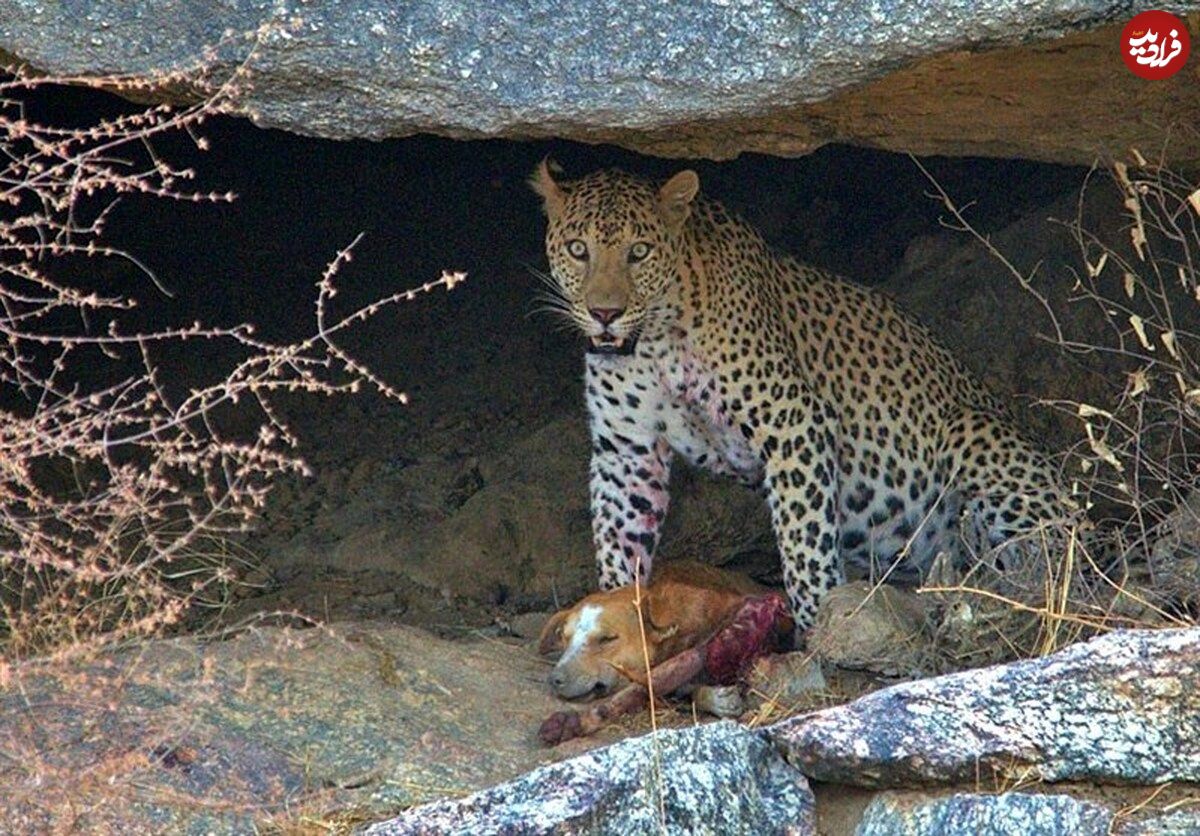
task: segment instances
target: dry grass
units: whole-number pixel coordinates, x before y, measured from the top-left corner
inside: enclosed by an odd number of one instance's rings
[[[1063,646],[1113,629],[1183,626],[1196,623],[1197,549],[1200,518],[1196,501],[1200,390],[1200,187],[1159,160],[1151,161],[1134,150],[1131,163],[1114,162],[1109,183],[1121,193],[1125,216],[1120,239],[1087,228],[1083,210],[1089,190],[1103,183],[1102,171],[1093,171],[1081,192],[1076,217],[1060,223],[1078,247],[1079,263],[1069,304],[1085,306],[1106,325],[1101,333],[1076,333],[1050,302],[1036,265],[1026,273],[972,224],[943,188],[922,167],[947,215],[945,225],[972,236],[1045,312],[1047,338],[1060,350],[1090,361],[1109,375],[1110,402],[1099,405],[1061,399],[1042,403],[1077,420],[1081,439],[1064,457],[1063,481],[1092,520],[1082,517],[1030,533],[1017,547],[1032,557],[1016,571],[998,574],[988,569],[991,555],[983,555],[966,574],[953,572],[925,586],[941,607],[932,643],[939,671],[1051,653]]]

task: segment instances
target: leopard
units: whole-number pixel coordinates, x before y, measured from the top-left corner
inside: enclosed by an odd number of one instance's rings
[[[584,337],[584,389],[591,445],[588,490],[599,587],[605,590],[648,580],[669,504],[669,481],[675,458],[756,487],[764,493],[782,566],[782,578],[799,637],[812,624],[823,597],[846,580],[847,569],[869,567],[896,581],[919,579],[938,554],[970,560],[1070,516],[1074,509],[1051,456],[1019,429],[1006,405],[919,321],[880,290],[806,264],[770,245],[756,229],[717,201],[702,195],[696,171],[684,169],[663,182],[608,168],[569,181],[554,161],[545,159],[528,180],[545,210],[548,305]]]

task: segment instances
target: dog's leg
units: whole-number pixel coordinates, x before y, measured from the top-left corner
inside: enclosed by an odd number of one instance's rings
[[[649,691],[642,684],[630,684],[608,699],[598,702],[582,712],[572,710],[556,712],[544,721],[539,730],[539,737],[545,745],[553,746],[571,739],[592,734],[613,719],[638,711],[648,703]],[[697,677],[704,670],[704,656],[701,648],[691,648],[665,661],[651,671],[651,680],[656,694],[666,694],[678,689]]]
[[[777,592],[763,595],[748,597],[742,604],[732,622],[701,647],[704,652],[704,671],[710,681],[720,685],[735,684],[753,658],[777,647],[780,639],[793,629],[787,603]]]

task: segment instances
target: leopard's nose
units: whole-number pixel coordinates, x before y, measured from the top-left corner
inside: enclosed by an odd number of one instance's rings
[[[589,312],[592,317],[601,324],[606,326],[610,324],[624,312],[624,308],[607,308],[596,307],[589,308]]]

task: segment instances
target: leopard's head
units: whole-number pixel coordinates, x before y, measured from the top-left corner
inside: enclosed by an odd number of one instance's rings
[[[566,316],[589,340],[589,352],[620,355],[631,354],[640,336],[660,334],[677,315],[678,281],[686,221],[699,188],[699,177],[690,169],[678,173],[660,187],[621,171],[600,171],[574,182],[556,181],[552,162],[543,161],[530,179],[531,186],[542,197],[548,221],[546,249],[552,275],[550,307]]]

